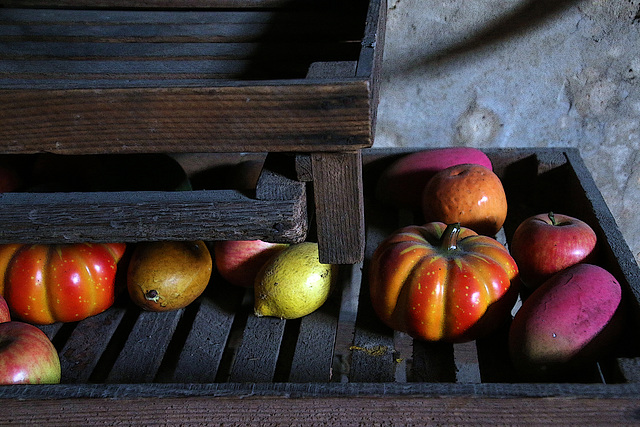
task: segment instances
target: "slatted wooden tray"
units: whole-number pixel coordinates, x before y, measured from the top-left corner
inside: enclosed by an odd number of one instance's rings
[[[371,196],[379,171],[406,151],[369,149],[364,154],[367,244],[364,263],[341,266],[337,291],[320,310],[302,319],[290,321],[253,316],[251,292],[231,286],[215,275],[204,296],[185,309],[164,314],[144,312],[133,306],[125,295],[109,311],[78,323],[42,327],[58,348],[63,368],[63,384],[47,386],[10,386],[0,388],[0,396],[9,420],[23,424],[65,423],[84,424],[132,420],[143,423],[166,420],[173,422],[235,423],[264,422],[295,424],[303,422],[404,423],[452,422],[545,423],[553,421],[612,424],[636,419],[640,389],[640,342],[638,338],[640,271],[605,203],[576,149],[513,149],[488,151],[495,169],[505,185],[510,207],[508,221],[497,237],[507,244],[517,224],[527,216],[551,210],[581,217],[593,226],[603,247],[600,262],[622,283],[625,302],[629,308],[624,335],[608,357],[578,374],[552,383],[522,383],[512,369],[506,350],[507,322],[489,337],[463,344],[427,344],[388,329],[377,320],[370,306],[367,283],[368,260],[379,242],[397,227],[419,221],[419,215],[382,206]]]
[[[387,0],[224,0],[142,1],[110,0],[1,0],[0,5],[0,153],[21,155],[34,153],[79,154],[292,152],[310,154],[317,223],[321,229],[320,256],[327,263],[353,263],[363,259],[364,243],[360,149],[372,146],[378,100],[379,75],[386,21]],[[0,241],[28,241],[33,225],[47,231],[38,239],[53,241],[99,241],[110,235],[132,241],[156,239],[226,238],[221,224],[236,225],[231,238],[294,242],[305,238],[306,227],[300,223],[300,193],[291,197],[287,182],[284,189],[255,200],[225,192],[159,194],[155,192],[36,195],[12,195],[0,205],[0,220],[10,228],[0,235]],[[117,211],[116,227],[100,213]],[[340,220],[344,211],[354,220],[348,224]],[[272,212],[276,215],[267,221],[259,212]],[[28,218],[33,208],[37,224]],[[62,209],[78,215],[58,215]]]
[[[378,0],[322,1],[307,0],[201,1],[107,1],[75,0],[63,2],[19,0],[2,0],[0,8],[0,152],[17,153],[45,151],[70,154],[148,152],[204,152],[339,151],[372,146],[377,101],[378,71],[383,46],[386,2]],[[327,63],[337,65],[330,74],[315,73],[314,66]]]

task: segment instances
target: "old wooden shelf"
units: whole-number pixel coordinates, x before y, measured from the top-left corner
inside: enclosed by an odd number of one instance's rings
[[[378,73],[381,60],[387,9],[386,0],[317,1],[313,0],[125,1],[64,1],[2,0],[0,8],[0,154],[40,153],[79,154],[274,152],[305,153],[310,159],[321,255],[326,262],[353,263],[363,258],[364,242],[360,150],[372,145],[378,97]],[[52,213],[66,201],[72,210],[83,211],[77,200],[87,197],[95,207],[110,206],[113,199],[126,210],[134,210],[139,202],[146,206],[174,203],[155,194],[119,195],[80,195],[76,198],[52,197]],[[173,204],[183,206],[185,214],[203,208],[215,211],[220,205],[213,194],[203,194],[195,202],[186,197]],[[99,240],[109,225],[103,221],[98,227],[67,235],[66,240]],[[169,222],[155,224],[156,238],[179,237],[178,230],[166,229]],[[132,241],[144,236],[132,226],[119,231]],[[238,228],[236,238],[256,236],[255,231]],[[354,220],[348,223],[342,222],[343,213]],[[263,230],[264,237],[274,236],[269,228]],[[139,213],[149,219],[148,210]],[[3,223],[14,221],[10,216]]]
[[[371,192],[382,168],[410,150],[365,149],[362,155],[366,220],[366,251],[363,263],[341,266],[336,294],[317,312],[298,320],[288,321],[252,315],[252,292],[231,286],[214,275],[205,295],[184,310],[160,314],[140,311],[124,296],[104,314],[76,323],[42,327],[59,350],[63,368],[62,385],[0,387],[4,420],[20,424],[91,424],[127,422],[146,424],[155,422],[219,424],[278,423],[395,424],[521,424],[576,423],[610,425],[637,422],[640,393],[640,342],[638,335],[640,320],[640,270],[576,148],[550,149],[498,149],[487,152],[505,186],[510,208],[508,220],[498,236],[507,246],[517,224],[528,215],[551,210],[579,216],[595,228],[602,248],[599,264],[610,270],[623,286],[623,297],[628,309],[624,334],[608,356],[578,374],[550,383],[523,383],[514,372],[505,348],[508,322],[486,338],[462,344],[430,344],[413,340],[382,325],[373,314],[368,295],[367,279],[369,258],[381,239],[398,227],[421,220],[416,213],[401,211],[378,203]]]

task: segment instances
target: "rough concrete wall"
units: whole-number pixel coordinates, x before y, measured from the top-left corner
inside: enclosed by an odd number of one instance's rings
[[[375,147],[431,147],[435,146],[518,147],[579,146],[582,155],[637,260],[640,260],[640,69],[640,0],[590,0],[586,1],[540,0],[476,0],[472,1],[390,0]]]

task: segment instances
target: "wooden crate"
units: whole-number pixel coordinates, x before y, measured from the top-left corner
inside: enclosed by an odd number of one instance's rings
[[[42,327],[59,350],[63,368],[63,383],[58,385],[0,387],[4,420],[20,424],[91,424],[127,422],[143,423],[228,424],[268,423],[273,424],[331,423],[340,424],[448,424],[481,423],[516,424],[581,423],[592,425],[626,424],[636,421],[640,391],[640,341],[638,337],[640,289],[640,271],[602,197],[576,149],[511,149],[487,151],[506,189],[510,209],[508,220],[497,237],[507,244],[518,223],[527,216],[551,210],[583,217],[596,231],[602,249],[599,263],[614,274],[623,287],[623,298],[628,308],[625,331],[609,357],[573,376],[550,383],[524,383],[515,375],[506,351],[507,322],[488,337],[462,344],[428,344],[390,330],[375,317],[369,300],[367,280],[369,258],[381,240],[398,227],[420,221],[419,215],[379,205],[371,194],[380,170],[408,150],[365,149],[363,160],[367,242],[365,259],[362,264],[340,266],[337,292],[319,311],[295,321],[255,317],[252,313],[252,292],[229,285],[215,275],[205,294],[186,309],[162,314],[139,311],[124,295],[109,311],[77,323]]]
[[[42,153],[77,154],[280,152],[309,154],[314,167],[311,173],[320,238],[321,255],[326,262],[347,263],[362,260],[364,245],[360,149],[372,146],[378,97],[378,75],[382,54],[387,9],[385,0],[318,1],[314,0],[198,0],[166,1],[74,0],[59,2],[33,0],[1,0],[0,9],[0,154]],[[168,206],[177,213],[224,211],[225,198],[231,197],[236,215],[225,217],[222,223],[241,225],[235,228],[236,239],[261,238],[295,242],[302,237],[294,218],[268,224],[258,234],[251,223],[262,223],[253,201],[226,194],[175,194],[168,200],[155,193],[107,195],[43,196],[38,215],[58,218],[57,225],[70,230],[80,226],[75,219],[55,215],[61,206],[95,220],[96,226],[67,236],[63,241],[100,240],[114,229],[95,212],[107,207],[123,211],[116,234],[132,240],[169,238],[226,238],[216,234],[216,220],[205,230],[174,230],[176,215],[153,216],[157,206]],[[34,223],[16,213],[0,219],[5,224],[12,224],[15,234],[0,235],[1,240],[27,240]],[[40,197],[13,197],[5,211],[28,210]],[[140,232],[135,218],[154,224],[154,234]],[[357,220],[347,226],[339,218],[344,211]],[[63,240],[57,231],[50,238]],[[85,210],[84,200],[94,209]],[[135,216],[128,214],[143,206]]]

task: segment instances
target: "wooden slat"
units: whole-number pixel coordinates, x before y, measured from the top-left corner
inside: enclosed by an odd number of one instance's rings
[[[240,346],[237,351],[233,366],[229,378],[229,382],[271,382],[274,378],[280,347],[283,337],[286,320],[272,317],[259,317],[249,314]]]
[[[146,152],[187,152],[342,151],[349,148],[360,148],[371,145],[368,98],[368,84],[364,82],[311,82],[296,84],[264,84],[260,86],[242,86],[198,88],[137,89],[0,91],[0,138],[8,143],[1,148],[6,153],[30,153],[44,151],[69,154]]]
[[[7,41],[59,41],[76,42],[83,41],[106,42],[128,41],[133,42],[148,42],[195,41],[206,42],[289,41],[296,37],[309,41],[339,42],[356,39],[363,35],[359,32],[363,24],[354,20],[358,17],[340,10],[333,9],[319,9],[308,12],[258,11],[214,11],[143,11],[60,10],[0,9],[0,40]]]
[[[376,206],[375,201],[371,200],[365,204],[367,221],[366,226],[366,242],[364,262],[358,304],[358,311],[355,326],[351,357],[349,378],[350,382],[391,382],[395,381],[396,364],[393,331],[382,323],[374,312],[370,298],[368,279],[370,260],[379,243],[397,227],[397,216],[392,212],[381,212]]]
[[[303,317],[300,321],[299,331],[290,370],[289,382],[327,382],[331,380],[332,374],[331,369],[333,362],[334,347],[336,340],[336,333],[340,308],[340,302],[339,293],[345,280],[350,280],[350,272],[348,268],[340,268],[334,284],[333,294],[322,307],[309,315]]]
[[[223,282],[216,275],[205,292],[206,294],[199,305],[197,313],[179,355],[172,377],[173,382],[186,383],[206,383],[215,381],[234,318],[242,297],[243,289]]]
[[[29,60],[60,59],[86,60],[91,59],[145,60],[156,59],[165,60],[193,60],[197,59],[210,60],[248,60],[254,58],[269,58],[273,61],[288,64],[294,64],[312,60],[317,61],[329,55],[329,59],[352,57],[358,46],[357,42],[346,42],[336,46],[328,42],[308,42],[292,40],[290,42],[240,43],[178,42],[157,43],[137,42],[133,43],[119,42],[105,43],[81,42],[17,41],[0,44],[0,55],[4,60],[11,59]]]
[[[163,192],[65,193],[6,193],[0,201],[0,218],[4,225],[0,231],[0,243],[16,242],[35,243],[172,240],[236,240],[240,238],[296,242],[304,240],[306,233],[306,201],[302,192],[295,200],[261,200],[251,199],[236,191],[229,190],[203,191]]]
[[[85,425],[123,424],[150,425],[158,424],[181,425],[303,425],[310,424],[375,425],[379,424],[400,425],[412,424],[475,425],[587,425],[592,426],[637,425],[638,400],[636,396],[603,398],[595,397],[578,398],[570,397],[480,398],[466,394],[443,396],[377,396],[294,398],[276,398],[260,397],[251,391],[244,397],[157,398],[137,399],[127,402],[117,399],[55,399],[35,401],[7,400],[3,402],[4,420],[13,425]]]
[[[360,151],[353,153],[312,153],[312,171],[314,179],[314,195],[316,210],[318,234],[318,241],[321,257],[319,262],[337,264],[351,264],[362,261],[364,256],[365,227],[364,220],[364,208],[362,174],[362,164]]]
[[[152,382],[156,376],[167,348],[184,309],[165,312],[155,312],[141,311],[139,316],[120,354],[106,379],[105,383],[143,383]]]
[[[101,356],[120,323],[126,311],[126,307],[116,306],[100,314],[88,318],[78,324],[59,353],[62,372],[62,383],[87,383]]]
[[[414,343],[412,371],[410,377],[412,381],[421,382],[455,382],[456,378],[454,354],[453,349],[453,345],[449,343],[439,342],[435,343],[415,340]]]
[[[162,8],[191,9],[244,8],[265,8],[283,6],[291,6],[292,0],[217,0],[213,1],[207,0],[146,0],[143,2],[133,2],[130,0],[62,0],[54,2],[47,0],[3,0],[2,4],[6,6],[15,7],[62,7],[85,8],[102,8],[106,9],[115,8],[132,8],[147,9]],[[302,0],[304,1],[292,2],[298,4],[309,4],[314,2],[311,0]]]

